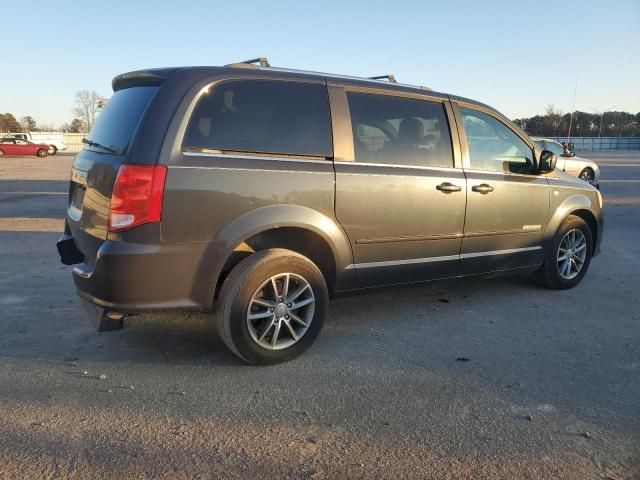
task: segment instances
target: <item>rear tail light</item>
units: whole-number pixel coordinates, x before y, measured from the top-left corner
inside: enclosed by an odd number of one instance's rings
[[[163,196],[167,170],[166,165],[121,165],[116,178],[111,199],[109,219],[109,230],[113,232],[127,230],[146,223],[159,222],[161,218]]]

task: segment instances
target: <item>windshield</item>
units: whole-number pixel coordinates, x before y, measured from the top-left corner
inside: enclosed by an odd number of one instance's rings
[[[120,155],[125,154],[144,111],[146,107],[159,87],[133,87],[117,91],[109,100],[107,105],[97,118],[85,142],[85,149],[112,153]]]
[[[562,145],[556,142],[551,141],[547,141],[546,143],[547,149],[558,156],[560,156],[564,155],[564,151]]]

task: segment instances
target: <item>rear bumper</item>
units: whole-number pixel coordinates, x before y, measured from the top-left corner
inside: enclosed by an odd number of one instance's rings
[[[63,264],[75,264],[72,273],[78,295],[83,299],[108,311],[124,313],[140,313],[148,311],[187,309],[188,310],[209,310],[211,306],[211,289],[212,269],[202,267],[207,243],[147,244],[105,240],[98,250],[95,259],[92,263],[85,262],[84,258],[73,242],[73,238],[68,235],[62,235],[57,244]]]
[[[94,264],[80,264],[73,268],[74,282],[81,297],[99,306],[124,313],[134,313],[159,310],[188,309],[200,310],[206,308],[201,301],[196,300],[197,292],[197,274],[198,266],[194,259],[200,259],[199,255],[186,245],[172,246],[163,246],[117,242],[106,240],[100,248]]]

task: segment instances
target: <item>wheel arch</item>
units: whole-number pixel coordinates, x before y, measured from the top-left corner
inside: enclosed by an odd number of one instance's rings
[[[231,269],[248,254],[270,248],[286,248],[306,256],[316,263],[325,276],[330,292],[349,281],[348,276],[353,275],[352,270],[346,267],[352,263],[352,254],[349,241],[337,221],[322,213],[307,207],[292,205],[272,205],[253,210],[244,214],[229,224],[220,231],[214,244],[218,245],[216,267],[207,274],[211,280],[208,293],[209,300],[213,302],[222,283]],[[208,269],[203,264],[201,268]]]
[[[598,223],[596,214],[594,212],[598,210],[592,199],[585,195],[581,194],[577,194],[569,197],[563,201],[561,205],[556,208],[554,213],[549,222],[545,233],[545,237],[547,245],[552,241],[554,236],[561,224],[568,216],[573,215],[582,218],[588,225],[592,234],[593,244],[594,250],[598,236]]]
[[[598,237],[598,224],[595,216],[590,210],[584,209],[579,209],[571,212],[569,215],[573,215],[582,218],[589,227],[592,235],[592,248],[595,249],[596,241]]]

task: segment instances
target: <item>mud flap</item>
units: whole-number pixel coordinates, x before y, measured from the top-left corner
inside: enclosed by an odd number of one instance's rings
[[[96,305],[84,299],[81,299],[81,303],[92,323],[98,332],[114,331],[123,329],[124,325],[124,315],[120,313],[111,311]]]

